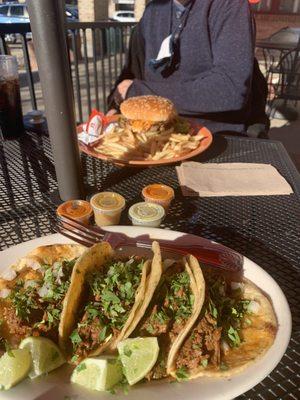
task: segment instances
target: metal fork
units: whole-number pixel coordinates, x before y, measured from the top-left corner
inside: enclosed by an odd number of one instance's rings
[[[198,260],[206,265],[233,272],[241,272],[243,265],[243,256],[225,246],[211,242],[207,239],[186,234],[177,239],[172,241],[164,240],[158,240],[161,249],[163,253],[172,253],[180,256],[190,254],[194,255]],[[64,216],[57,216],[57,231],[70,239],[87,247],[90,247],[99,242],[104,241],[109,242],[114,250],[134,247],[146,250],[151,250],[153,240],[148,235],[144,235],[134,238],[129,237],[123,233],[109,232],[98,227],[84,224]]]

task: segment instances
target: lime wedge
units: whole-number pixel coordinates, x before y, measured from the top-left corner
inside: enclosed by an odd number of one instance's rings
[[[16,349],[5,353],[0,359],[0,390],[7,390],[22,380],[27,376],[31,366],[31,357],[29,351],[26,349]]]
[[[33,379],[41,375],[51,371],[59,367],[66,362],[60,350],[56,344],[49,339],[42,337],[28,337],[22,341],[19,347],[22,349],[27,349],[31,353],[32,361],[32,367],[29,373],[29,377]]]
[[[120,362],[116,357],[110,356],[103,356],[101,357],[87,358],[78,365],[74,370],[71,377],[71,382],[84,386],[86,388],[93,390],[102,391],[109,390],[119,382],[121,381],[123,376],[122,371],[122,366]]]
[[[145,377],[151,370],[154,366],[157,360],[159,353],[159,349],[158,342],[156,337],[142,337],[138,338],[126,339],[118,344],[118,350],[123,367],[124,374],[129,384],[132,385],[136,383]]]

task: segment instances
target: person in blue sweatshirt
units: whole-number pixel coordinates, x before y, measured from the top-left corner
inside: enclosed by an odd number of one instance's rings
[[[268,119],[265,113],[267,90],[266,82],[254,57],[255,37],[255,27],[248,0],[152,0],[148,5],[132,36],[126,64],[108,100],[109,114],[113,114],[123,100],[134,96],[152,94],[170,98],[180,115],[195,119],[210,129],[213,133],[224,132],[232,132],[245,134],[256,126],[255,135],[267,130]]]

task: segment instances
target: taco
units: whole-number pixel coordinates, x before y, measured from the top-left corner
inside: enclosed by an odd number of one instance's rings
[[[21,340],[29,336],[45,336],[58,343],[58,331],[63,301],[70,283],[70,279],[73,267],[76,261],[86,248],[80,245],[71,244],[69,245],[56,245],[42,246],[35,249],[4,273],[0,279],[0,331],[1,345],[2,350],[6,344],[12,347],[17,347]]]
[[[159,281],[161,268],[161,259],[160,250],[157,242],[152,243],[153,255],[152,260],[139,257],[134,255],[129,257],[121,257],[116,255],[108,243],[103,242],[93,246],[84,253],[78,261],[73,271],[69,290],[64,302],[60,335],[60,344],[67,354],[72,354],[72,362],[77,362],[86,357],[98,355],[104,351],[113,352],[116,348],[118,342],[124,338],[128,337],[136,325],[141,315],[137,312],[143,307],[143,303],[148,301],[148,294],[149,287],[146,282],[156,285]]]
[[[168,376],[169,364],[169,355],[173,347],[178,347],[183,341],[189,330],[199,315],[204,299],[204,279],[197,260],[192,256],[177,261],[167,260],[164,261],[164,269],[158,286],[151,291],[152,296],[148,298],[148,308],[139,310],[141,314],[139,323],[131,337],[157,337],[160,350],[158,360],[146,378],[149,380],[166,378]]]
[[[182,344],[172,349],[169,359],[169,373],[178,379],[191,379],[203,376],[210,377],[229,377],[241,371],[264,355],[274,342],[277,330],[277,320],[272,306],[266,295],[253,283],[246,279],[241,282],[234,282],[227,276],[209,270],[204,273],[205,279],[205,300],[199,315]]]

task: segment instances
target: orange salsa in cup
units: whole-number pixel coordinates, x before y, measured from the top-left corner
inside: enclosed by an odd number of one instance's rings
[[[83,223],[88,223],[93,213],[93,212],[92,208],[89,202],[82,200],[70,200],[63,203],[58,207],[56,212],[58,216],[64,216]]]
[[[159,204],[164,207],[165,210],[167,211],[169,207],[171,202],[174,198],[175,197],[174,192],[174,190],[170,187],[166,185],[162,184],[152,184],[143,188],[142,192],[142,196],[146,202],[149,202]]]

